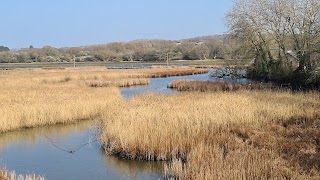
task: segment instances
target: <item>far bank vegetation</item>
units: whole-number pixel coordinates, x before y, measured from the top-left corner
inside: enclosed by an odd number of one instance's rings
[[[150,62],[172,60],[192,60],[215,59],[220,59],[222,58],[227,59],[244,58],[248,57],[246,53],[242,51],[241,46],[236,43],[235,39],[227,35],[218,35],[214,36],[202,37],[178,41],[160,40],[139,40],[128,42],[118,42],[100,45],[85,46],[79,47],[57,48],[49,46],[45,46],[41,48],[34,48],[33,46],[17,50],[9,50],[7,47],[0,51],[0,63],[19,63],[42,62],[73,62],[74,60],[77,62],[108,62],[131,61],[141,61]]]

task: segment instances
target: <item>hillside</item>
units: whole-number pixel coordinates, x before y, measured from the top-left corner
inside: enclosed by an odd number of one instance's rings
[[[49,46],[45,46],[41,48],[33,48],[33,47],[15,50],[0,52],[0,63],[14,63],[37,62],[69,62],[75,60],[79,62],[85,62],[110,61],[114,62],[121,61],[166,61],[167,59],[172,60],[196,60],[222,58],[244,58],[245,53],[241,52],[241,47],[231,40],[225,41],[227,35],[210,35],[208,36],[204,36],[178,40],[143,39],[126,42],[115,42],[107,44],[91,45],[78,47],[56,48]]]
[[[213,35],[203,36],[191,38],[185,39],[178,40],[180,41],[183,42],[202,42],[206,43],[214,41],[219,42],[220,40],[220,42],[224,40],[228,35],[226,34],[222,34],[224,35]]]

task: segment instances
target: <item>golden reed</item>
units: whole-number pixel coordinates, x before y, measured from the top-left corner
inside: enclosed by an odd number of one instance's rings
[[[100,139],[107,153],[115,154],[123,158],[145,160],[167,160],[172,161],[165,168],[167,178],[196,179],[292,179],[319,178],[319,150],[320,96],[318,92],[310,93],[297,93],[273,91],[237,91],[235,92],[200,93],[194,92],[168,96],[150,94],[136,97],[126,103],[121,101],[102,113],[101,130]]]

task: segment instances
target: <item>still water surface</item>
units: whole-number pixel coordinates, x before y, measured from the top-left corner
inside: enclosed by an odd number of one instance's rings
[[[136,95],[144,94],[150,92],[166,94],[178,93],[174,90],[166,87],[166,86],[175,80],[194,80],[209,81],[213,81],[213,82],[217,81],[232,82],[237,83],[246,84],[251,82],[252,81],[246,78],[237,79],[233,79],[230,77],[222,78],[224,79],[211,77],[210,74],[214,74],[217,69],[209,69],[209,72],[206,74],[201,74],[185,76],[176,76],[164,78],[154,78],[150,79],[150,82],[148,86],[135,86],[127,88],[122,88],[121,90],[121,94],[123,98],[128,99]]]
[[[65,125],[56,125],[48,127],[35,128],[2,134],[0,136],[0,165],[13,170],[20,174],[33,173],[45,176],[46,179],[104,179],[161,179],[162,164],[157,162],[134,161],[124,160],[110,155],[106,155],[100,147],[97,141],[91,143],[72,154],[66,152],[54,146],[52,143],[61,148],[66,150],[75,149],[80,145],[96,139],[94,130],[92,127],[94,122],[84,121],[77,124]]]
[[[157,162],[133,161],[120,159],[111,155],[106,155],[100,147],[100,145],[96,140],[96,133],[94,128],[94,123],[90,121],[84,121],[76,124],[66,125],[59,125],[29,129],[0,134],[0,166],[4,166],[10,170],[14,170],[19,174],[35,173],[43,176],[47,179],[75,179],[79,180],[84,179],[162,179],[162,175],[163,163]],[[121,89],[121,93],[124,98],[128,99],[137,94],[143,94],[151,91],[164,94],[177,93],[173,90],[167,88],[167,85],[174,80],[180,79],[201,80],[219,81],[219,79],[212,78],[207,74],[185,76],[162,78],[157,78],[151,79],[149,86],[141,86]],[[72,154],[64,151],[75,150],[84,143],[92,142],[81,148]],[[248,83],[247,79],[237,80],[239,83]],[[235,81],[226,79],[223,81]]]

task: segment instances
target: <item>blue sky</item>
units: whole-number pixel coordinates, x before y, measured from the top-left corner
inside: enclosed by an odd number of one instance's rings
[[[125,41],[129,41],[137,39],[165,39],[174,40],[206,35],[221,34],[227,31],[225,24],[224,17],[226,13],[233,5],[233,0],[228,0],[224,1],[220,0],[8,0],[0,2],[0,15],[1,19],[0,28],[0,45],[8,46],[10,48],[21,48],[30,46],[39,47],[46,45],[57,47],[68,47],[85,45],[102,44],[112,42]]]

